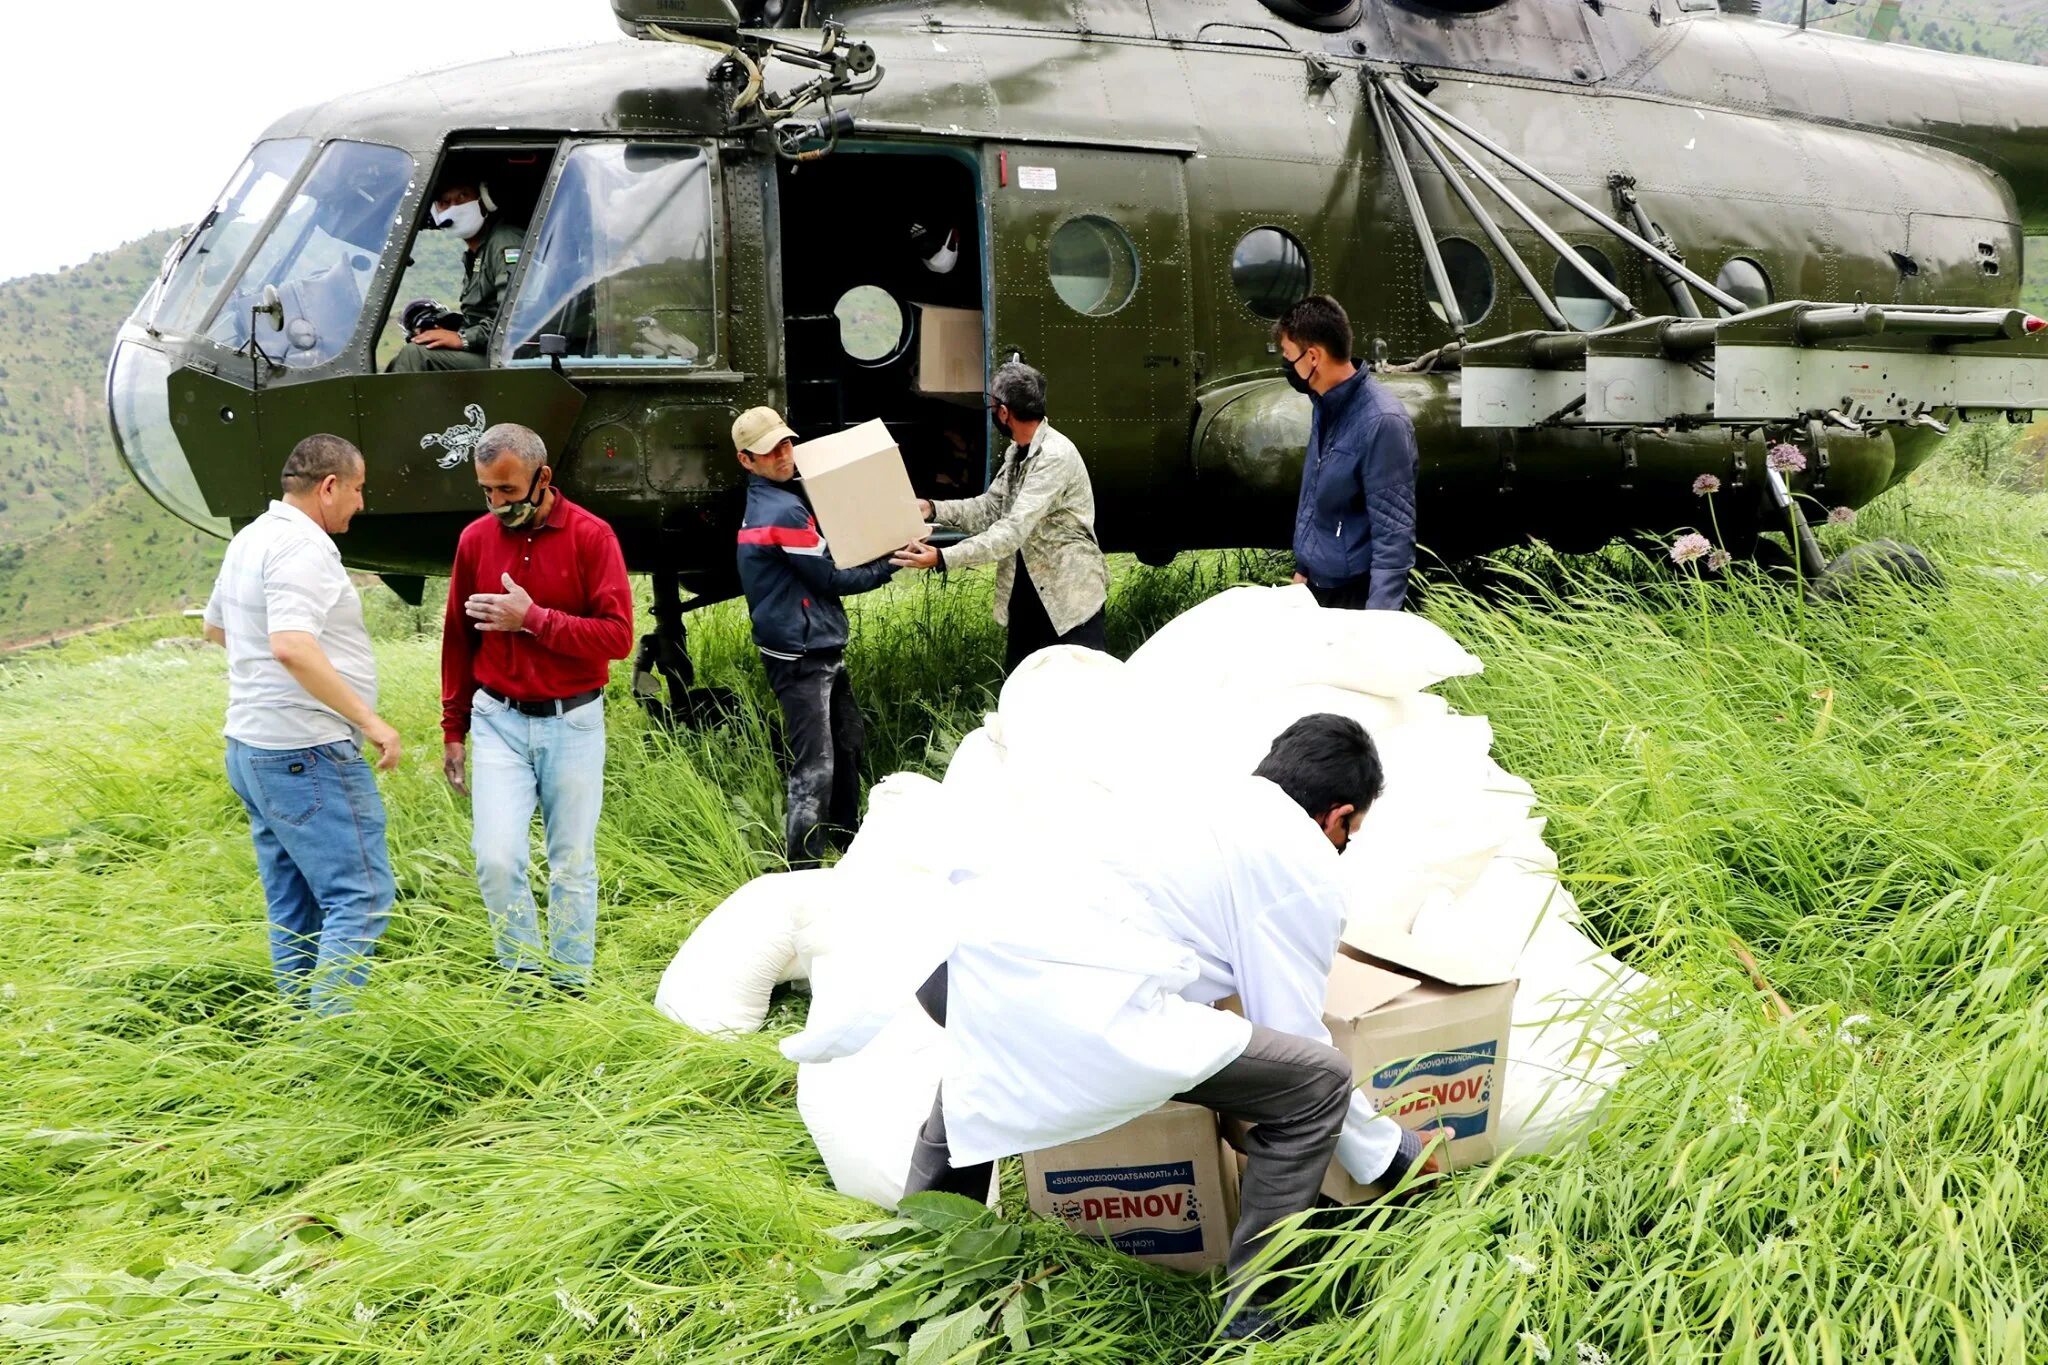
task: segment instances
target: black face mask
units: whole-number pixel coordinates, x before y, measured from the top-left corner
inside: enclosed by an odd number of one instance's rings
[[[1313,396],[1313,390],[1308,382],[1298,373],[1297,366],[1300,356],[1294,364],[1283,361],[1281,368],[1283,376],[1291,388],[1302,395]]]
[[[992,427],[999,436],[1006,441],[1014,443],[1013,429],[995,410],[991,408],[990,417]]]

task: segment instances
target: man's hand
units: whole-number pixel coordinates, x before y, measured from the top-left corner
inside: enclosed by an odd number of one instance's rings
[[[1299,572],[1292,574],[1292,583],[1295,585],[1306,585],[1308,581],[1305,575]]]
[[[376,748],[379,755],[375,765],[378,771],[390,771],[396,767],[400,759],[402,744],[398,731],[379,716],[372,715],[362,728],[365,740]]]
[[[467,796],[466,773],[466,746],[463,740],[452,740],[444,742],[443,770],[444,776],[452,789],[459,795]]]
[[[509,573],[502,574],[502,583],[506,590],[503,594],[473,593],[465,603],[465,612],[483,631],[518,632],[524,628],[527,615],[533,604],[531,597],[513,579]]]
[[[922,542],[912,542],[892,554],[890,562],[894,567],[924,570],[936,568],[940,562],[940,553],[937,548]]]
[[[419,345],[428,349],[447,349],[460,350],[465,348],[465,342],[459,333],[445,328],[429,328],[414,334],[410,339],[411,344]]]
[[[917,504],[921,517],[928,522],[932,520],[934,513],[933,503],[928,499],[917,499]]]

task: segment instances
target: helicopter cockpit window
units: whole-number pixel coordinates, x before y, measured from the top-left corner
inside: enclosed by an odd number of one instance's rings
[[[1236,245],[1231,260],[1231,281],[1244,304],[1258,317],[1275,319],[1308,293],[1311,286],[1310,264],[1306,250],[1293,235],[1274,227],[1258,227],[1245,234]]]
[[[902,348],[906,321],[903,309],[894,296],[880,286],[865,283],[847,290],[835,304],[834,313],[839,325],[840,344],[848,357],[862,364],[877,365],[894,358]]]
[[[236,348],[250,340],[251,310],[260,303],[265,286],[276,286],[284,309],[282,333],[266,318],[257,320],[255,340],[271,358],[290,368],[311,368],[336,358],[353,337],[365,303],[365,290],[384,251],[415,166],[411,157],[395,147],[338,141],[328,145],[259,246],[207,332],[211,339]]]
[[[1718,274],[1716,284],[1725,292],[1734,296],[1751,309],[1766,307],[1774,301],[1774,293],[1770,280],[1760,265],[1748,258],[1736,257],[1729,260]],[[1724,316],[1734,316],[1728,309],[1720,309]]]
[[[1491,263],[1483,250],[1467,239],[1449,236],[1438,243],[1453,293],[1467,326],[1478,324],[1490,312],[1495,296],[1495,278]],[[1424,269],[1430,310],[1440,320],[1448,321],[1432,273]]]
[[[1553,280],[1553,292],[1560,311],[1573,328],[1582,331],[1591,331],[1607,325],[1616,315],[1616,307],[1574,266],[1561,258],[1556,265]],[[1616,280],[1615,269],[1606,256],[1596,248],[1575,245],[1574,249],[1580,257],[1611,284]]]
[[[245,255],[256,234],[308,157],[312,143],[306,139],[262,141],[251,151],[210,210],[181,244],[158,290],[139,311],[136,319],[161,332],[185,333],[197,325]]]
[[[538,337],[556,333],[568,339],[568,357],[613,364],[712,365],[715,354],[711,162],[702,147],[594,142],[569,151],[515,301],[508,333],[514,361],[538,357]]]

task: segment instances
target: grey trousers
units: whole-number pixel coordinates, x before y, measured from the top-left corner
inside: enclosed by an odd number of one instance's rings
[[[1246,1141],[1248,1159],[1240,1187],[1240,1213],[1227,1254],[1226,1275],[1229,1297],[1234,1301],[1249,1289],[1244,1273],[1275,1224],[1312,1206],[1335,1151],[1348,1109],[1353,1079],[1349,1060],[1330,1046],[1256,1025],[1245,1051],[1206,1081],[1175,1097],[1251,1124]],[[914,1147],[905,1194],[937,1189],[985,1199],[992,1174],[992,1162],[958,1169],[950,1165],[941,1092],[936,1099]],[[942,1026],[945,1019],[945,969],[943,965],[917,993],[921,1004]]]

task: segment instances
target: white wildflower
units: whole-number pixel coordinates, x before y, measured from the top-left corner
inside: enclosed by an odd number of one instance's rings
[[[1740,1093],[1729,1096],[1729,1112],[1731,1122],[1737,1126],[1743,1126],[1750,1122],[1750,1110],[1746,1100]]]
[[[592,1075],[593,1079],[600,1079],[605,1075],[605,1063],[599,1063],[594,1067]]]
[[[367,1327],[377,1318],[377,1310],[359,1300],[354,1307],[352,1315],[354,1321],[359,1325]]]
[[[1551,1359],[1551,1350],[1545,1338],[1540,1332],[1524,1331],[1519,1336],[1520,1342],[1528,1347],[1531,1356],[1535,1361],[1548,1363]]]
[[[577,1299],[565,1286],[558,1283],[554,1295],[560,1309],[579,1323],[587,1330],[595,1330],[598,1325],[597,1316]]]
[[[279,1292],[280,1298],[295,1312],[303,1312],[311,1296],[303,1283],[293,1282],[286,1285]]]
[[[544,1365],[559,1365],[558,1358],[552,1353],[543,1353],[542,1360]]]
[[[794,1321],[801,1313],[801,1302],[798,1296],[792,1294],[787,1299],[781,1319],[786,1323]]]
[[[1835,1032],[1835,1041],[1846,1046],[1854,1047],[1862,1045],[1862,1036],[1854,1031],[1857,1026],[1870,1024],[1870,1016],[1861,1013],[1847,1016]]]
[[[1580,1341],[1577,1345],[1577,1356],[1582,1365],[1610,1365],[1610,1357],[1607,1352],[1588,1342]]]
[[[10,981],[0,985],[0,998],[11,1002],[17,998],[18,994],[16,985]]]
[[[633,1302],[629,1301],[624,1304],[624,1312],[625,1324],[629,1332],[636,1337],[645,1337],[645,1330],[638,1308]]]
[[[1508,1265],[1518,1274],[1526,1276],[1534,1276],[1538,1271],[1539,1267],[1536,1261],[1524,1256],[1510,1252],[1506,1258]]]
[[[720,1302],[717,1307],[717,1312],[723,1315],[730,1315],[736,1312],[736,1306],[734,1302],[728,1299]]]

